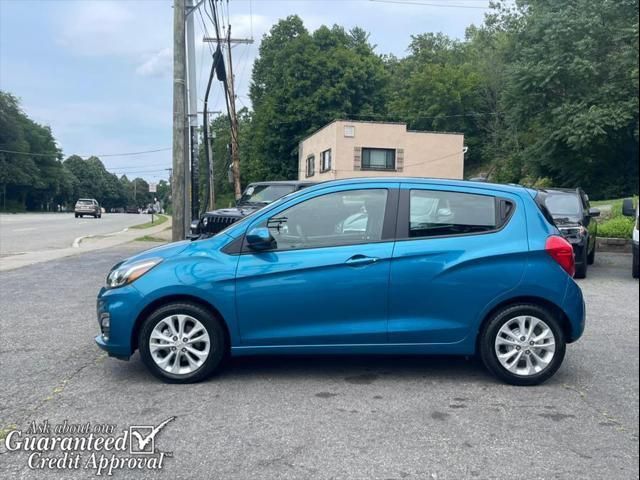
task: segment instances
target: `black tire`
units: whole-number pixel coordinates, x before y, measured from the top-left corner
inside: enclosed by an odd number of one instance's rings
[[[77,214],[75,214],[75,218],[78,218],[80,216]]]
[[[639,278],[639,273],[640,275],[639,268],[639,263],[638,254],[637,252],[633,252],[632,259],[632,274],[633,278]]]
[[[565,337],[558,319],[546,309],[534,304],[518,304],[506,307],[493,314],[480,333],[479,344],[480,355],[485,366],[491,373],[508,384],[520,386],[531,386],[540,384],[552,377],[561,365],[565,355],[566,347]],[[508,321],[518,316],[528,316],[534,316],[545,322],[551,330],[554,336],[556,349],[550,364],[540,372],[536,374],[526,376],[515,374],[503,367],[497,357],[495,346],[496,337],[501,327]]]
[[[196,304],[184,302],[178,302],[165,305],[152,312],[143,323],[140,330],[138,346],[143,363],[153,375],[167,383],[193,383],[201,381],[212,375],[222,363],[227,349],[225,332],[219,319],[206,309]],[[188,374],[173,374],[162,369],[156,364],[151,355],[149,345],[149,338],[155,326],[162,320],[170,315],[185,314],[197,319],[206,329],[211,342],[209,354],[203,364],[196,370]]]
[[[588,265],[592,265],[595,263],[596,251],[596,245],[594,244],[593,250],[589,253],[587,257],[587,261]]]
[[[588,256],[585,249],[582,254],[581,263],[576,263],[576,266],[574,278],[580,279],[584,279],[587,275],[588,263]]]

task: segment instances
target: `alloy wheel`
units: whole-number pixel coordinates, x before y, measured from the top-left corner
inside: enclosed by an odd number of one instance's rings
[[[190,315],[176,314],[164,318],[158,322],[151,332],[149,339],[149,350],[153,360],[160,369],[175,375],[185,375],[193,373],[203,365],[209,356],[211,346],[211,342],[208,332],[202,323]]]
[[[523,315],[512,318],[504,323],[497,333],[494,346],[497,359],[506,370],[516,375],[523,376],[529,376],[538,374],[546,369],[554,358],[556,347],[556,340],[552,330],[543,320],[534,316]]]

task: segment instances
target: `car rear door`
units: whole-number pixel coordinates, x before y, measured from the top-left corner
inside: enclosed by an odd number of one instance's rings
[[[244,346],[285,345],[354,345],[386,343],[387,337],[389,272],[394,240],[398,184],[380,183],[328,189],[312,193],[257,218],[248,228],[268,227],[277,243],[269,251],[252,251],[244,247],[239,260],[236,278],[236,303],[240,335]]]
[[[394,251],[390,277],[390,298],[389,343],[404,343],[448,344],[462,341],[469,333],[469,327],[487,304],[519,283],[524,271],[528,246],[524,208],[519,207],[519,197],[480,189],[419,184],[402,184],[400,192],[397,240]]]

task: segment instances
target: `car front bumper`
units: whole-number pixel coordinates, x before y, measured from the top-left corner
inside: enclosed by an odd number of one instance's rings
[[[142,295],[132,284],[114,289],[107,289],[103,287],[98,294],[96,311],[97,315],[98,325],[101,330],[100,334],[95,337],[95,341],[98,347],[107,352],[110,356],[125,360],[129,358],[135,349],[132,343],[133,334],[135,323],[139,313],[139,306],[142,301]],[[102,326],[101,321],[104,316],[108,316],[110,325],[106,336]]]
[[[584,263],[586,258],[586,251],[588,248],[588,241],[586,237],[573,235],[562,235],[572,246],[574,252],[574,256],[576,265],[580,265]]]

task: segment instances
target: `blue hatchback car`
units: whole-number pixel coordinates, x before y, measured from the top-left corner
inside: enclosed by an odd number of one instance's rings
[[[114,266],[97,298],[97,314],[101,331],[95,342],[112,356],[127,360],[137,348],[149,371],[166,382],[182,383],[200,381],[214,372],[226,356],[274,354],[479,354],[489,371],[506,382],[518,385],[537,385],[552,376],[563,362],[566,344],[578,340],[584,329],[585,309],[581,290],[573,280],[574,259],[571,245],[561,237],[537,191],[522,187],[460,181],[410,178],[367,178],[326,182],[286,196],[211,237],[169,244],[134,256]]]

